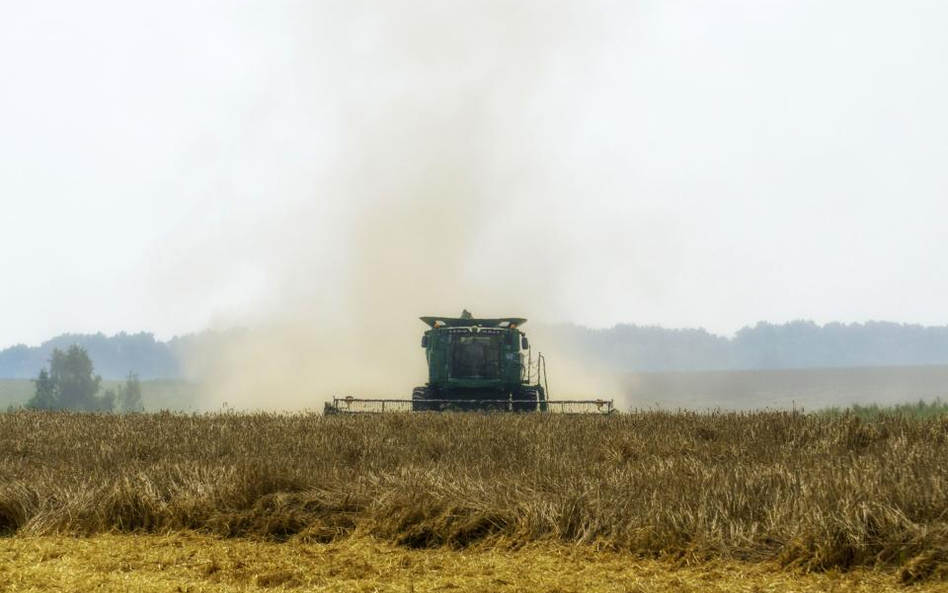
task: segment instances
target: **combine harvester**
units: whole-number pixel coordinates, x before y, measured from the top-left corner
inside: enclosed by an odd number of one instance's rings
[[[527,337],[518,329],[528,320],[519,318],[478,319],[465,310],[460,317],[420,317],[430,328],[422,337],[421,346],[425,349],[429,371],[428,384],[413,390],[412,399],[372,399],[336,396],[325,407],[325,414],[410,412],[472,411],[611,414],[614,410],[612,400],[549,400],[545,360],[541,353],[534,361]]]

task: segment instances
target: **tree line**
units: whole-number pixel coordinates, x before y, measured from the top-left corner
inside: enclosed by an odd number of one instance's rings
[[[621,372],[803,368],[948,364],[948,326],[926,326],[885,322],[815,324],[811,321],[795,321],[781,324],[761,323],[743,328],[730,337],[716,334],[700,328],[673,329],[656,326],[621,324],[610,328],[594,329],[576,325],[545,326],[534,322],[530,325],[535,344],[541,348],[553,343],[578,360],[587,360],[609,370]],[[236,329],[223,332],[208,331],[161,341],[151,334],[85,335],[65,334],[35,347],[20,345],[0,351],[0,378],[33,378],[51,359],[55,350],[67,351],[76,344],[85,350],[105,379],[126,380],[127,369],[137,369],[142,380],[187,378],[184,371],[202,354],[222,349],[235,336],[246,337],[247,330]]]
[[[541,334],[579,359],[596,363],[612,370],[634,372],[712,370],[749,370],[877,366],[948,365],[948,326],[926,326],[885,322],[817,324],[811,321],[795,321],[782,324],[760,323],[737,331],[733,337],[720,336],[702,329],[671,329],[653,326],[621,325],[605,329],[594,329],[573,325],[533,328],[537,344],[541,344]]]
[[[100,333],[92,334],[64,334],[48,340],[37,346],[17,345],[0,350],[0,378],[21,379],[32,379],[49,361],[54,350],[65,350],[74,345],[82,347],[95,362],[97,370],[105,380],[124,380],[129,369],[137,369],[141,380],[170,379],[185,379],[185,369],[197,353],[213,351],[222,347],[233,336],[242,334],[245,330],[236,329],[224,331],[207,331],[175,337],[166,341],[159,340],[151,333],[121,333],[111,336]]]
[[[64,350],[54,349],[51,356],[48,369],[44,367],[34,381],[35,389],[34,394],[26,404],[28,409],[50,410],[100,411],[105,412],[140,412],[144,410],[141,386],[137,374],[129,372],[124,383],[113,389],[107,389],[100,394],[102,377],[95,374],[93,362],[84,347],[73,345]]]

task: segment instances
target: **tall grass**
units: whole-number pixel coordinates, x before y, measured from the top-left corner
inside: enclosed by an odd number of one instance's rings
[[[906,581],[946,575],[948,553],[948,420],[884,416],[869,424],[852,414],[833,418],[789,412],[696,414],[654,411],[609,417],[454,415],[407,415],[326,418],[315,414],[111,415],[27,412],[0,414],[0,529],[10,533],[155,532],[194,529],[230,536],[293,537],[325,542],[352,534],[367,535],[414,547],[522,544],[544,539],[582,543],[646,555],[672,555],[691,562],[713,557],[776,561],[813,570],[882,564],[900,567]]]

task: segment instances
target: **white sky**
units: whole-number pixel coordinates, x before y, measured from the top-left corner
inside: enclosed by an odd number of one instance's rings
[[[539,262],[521,272],[556,297],[535,312],[544,320],[607,326],[622,322],[701,327],[726,334],[758,320],[863,321],[873,319],[948,324],[948,67],[948,3],[940,1],[820,0],[642,0],[638,2],[440,2],[361,0],[342,2],[175,0],[160,2],[33,0],[0,3],[0,344],[35,343],[65,331],[152,331],[163,337],[252,318],[258,311],[280,307],[281,291],[298,275],[326,277],[325,292],[349,260],[339,223],[364,211],[341,191],[325,192],[334,172],[382,129],[409,135],[416,117],[466,118],[470,112],[498,137],[498,151],[478,153],[482,167],[505,170],[484,183],[492,196],[468,266],[477,275],[502,256]],[[474,303],[445,303],[447,312]]]

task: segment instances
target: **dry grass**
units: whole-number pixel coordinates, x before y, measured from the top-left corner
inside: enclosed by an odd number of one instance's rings
[[[52,537],[16,537],[0,542],[0,591],[52,591],[221,592],[240,591],[425,592],[448,591],[568,593],[718,593],[792,591],[799,593],[883,593],[889,591],[948,592],[948,583],[928,583],[908,589],[885,571],[858,569],[846,573],[830,572],[803,574],[777,570],[770,564],[711,561],[694,567],[663,560],[629,558],[628,554],[550,543],[529,545],[515,552],[493,550],[483,546],[458,551],[448,548],[417,550],[354,537],[325,545],[297,541],[278,543],[248,539],[227,539],[184,533],[158,536],[101,535],[90,538]]]
[[[719,414],[707,415],[653,412],[611,417],[428,415],[346,418],[311,415],[140,415],[122,416],[19,412],[0,415],[0,530],[23,535],[114,532],[163,533],[190,529],[223,536],[259,536],[301,544],[337,542],[354,535],[411,548],[463,548],[488,545],[512,549],[534,544],[584,543],[583,549],[620,552],[692,565],[712,560],[773,562],[807,571],[847,570],[864,565],[897,569],[903,582],[946,579],[948,568],[948,420],[886,417],[869,424],[854,417],[829,418],[790,413]]]

